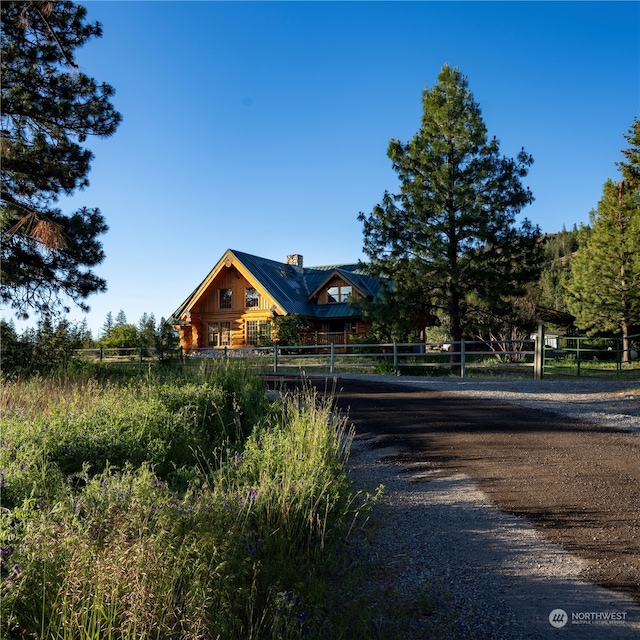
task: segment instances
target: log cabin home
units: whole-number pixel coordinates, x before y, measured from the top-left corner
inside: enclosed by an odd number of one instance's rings
[[[365,335],[371,326],[350,303],[361,298],[372,299],[380,289],[380,280],[364,274],[358,264],[352,264],[317,267],[303,267],[303,256],[296,254],[287,256],[286,264],[228,249],[207,276],[171,316],[167,322],[178,331],[181,346],[186,349],[248,348],[258,346],[269,340],[272,322],[275,317],[295,313],[305,316],[313,324],[313,330],[305,337],[308,344],[346,344],[354,337]]]

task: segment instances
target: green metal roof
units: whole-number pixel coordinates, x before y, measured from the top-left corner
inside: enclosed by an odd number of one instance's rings
[[[336,274],[355,287],[366,297],[375,297],[381,286],[381,281],[364,273],[361,264],[351,264],[301,268],[291,265],[263,258],[235,250],[228,250],[251,274],[254,278],[274,299],[280,307],[288,313],[298,313],[306,316],[320,318],[346,318],[360,315],[346,303],[318,305],[309,299],[310,295],[321,287],[323,283]],[[173,314],[169,319],[169,324],[180,324],[183,313],[190,305],[194,296],[211,273],[207,276]]]

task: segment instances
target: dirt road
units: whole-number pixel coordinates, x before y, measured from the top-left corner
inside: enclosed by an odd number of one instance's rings
[[[586,561],[584,579],[627,594],[640,603],[640,435],[608,429],[541,410],[534,410],[503,402],[464,398],[443,392],[411,389],[398,385],[340,379],[339,405],[357,429],[381,436],[380,446],[391,445],[402,452],[396,455],[427,480],[460,473],[467,474],[502,510],[529,519],[543,536]]]
[[[542,410],[501,401],[465,397],[439,390],[411,388],[397,384],[341,378],[338,383],[338,405],[359,431],[374,434],[380,447],[392,446],[401,453],[394,454],[397,463],[411,464],[412,470],[427,481],[460,473],[470,477],[495,505],[505,511],[529,519],[544,538],[585,560],[584,579],[631,596],[640,604],[640,434],[607,428]],[[320,393],[326,390],[326,381],[317,382]]]

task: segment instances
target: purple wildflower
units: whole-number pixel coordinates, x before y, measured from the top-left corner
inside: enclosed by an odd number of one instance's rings
[[[0,564],[5,564],[10,557],[14,551],[14,547],[9,545],[5,547],[0,545]]]
[[[259,536],[254,534],[253,542],[247,542],[248,546],[249,555],[252,560],[256,558],[259,548]]]

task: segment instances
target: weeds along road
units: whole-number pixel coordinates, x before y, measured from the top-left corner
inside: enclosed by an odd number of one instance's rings
[[[423,388],[411,388],[395,383],[338,378],[335,388],[336,402],[359,433],[369,433],[377,438],[379,447],[392,446],[398,450],[395,461],[412,465],[413,471],[428,479],[462,473],[470,476],[498,507],[505,511],[529,519],[543,537],[587,561],[583,579],[628,594],[640,604],[640,434],[600,427],[596,424],[499,400],[487,400]],[[333,391],[332,379],[318,378],[312,382],[321,394]],[[295,378],[279,378],[269,384],[290,386],[300,384]]]

